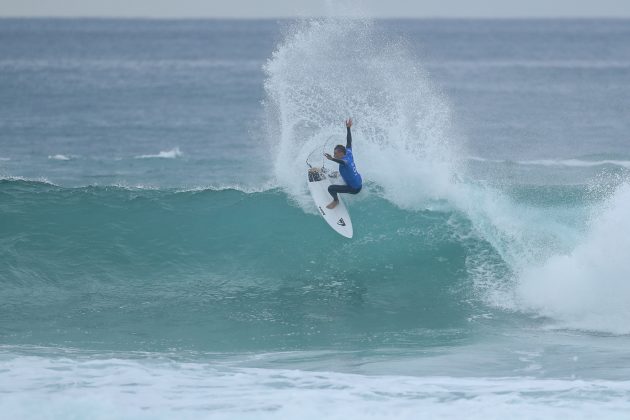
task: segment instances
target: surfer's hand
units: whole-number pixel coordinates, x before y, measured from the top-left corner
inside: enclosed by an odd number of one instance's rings
[[[332,156],[330,154],[326,153],[324,153],[324,155],[327,159],[332,160]]]
[[[347,129],[351,127],[353,123],[352,118],[349,118],[349,119],[345,121]]]

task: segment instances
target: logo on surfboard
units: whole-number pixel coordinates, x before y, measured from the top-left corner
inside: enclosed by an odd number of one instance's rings
[[[344,218],[341,218],[337,221],[337,225],[344,226],[346,226],[346,224],[344,220],[342,219]]]
[[[318,206],[319,209],[323,217],[325,214],[326,214],[321,207],[322,206]]]

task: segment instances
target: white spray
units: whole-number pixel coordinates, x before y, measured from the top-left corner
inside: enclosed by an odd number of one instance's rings
[[[305,161],[310,154],[320,155],[323,145],[343,144],[345,140],[344,118],[354,117],[354,152],[359,170],[373,191],[399,207],[419,211],[435,200],[445,200],[471,220],[478,234],[491,244],[511,270],[512,278],[496,277],[489,271],[482,270],[484,261],[473,259],[474,281],[490,303],[514,309],[534,310],[567,322],[573,327],[620,331],[619,322],[630,313],[622,307],[621,301],[630,297],[630,288],[622,286],[622,279],[628,278],[630,264],[619,256],[611,268],[609,259],[612,249],[604,255],[596,251],[605,245],[604,236],[617,232],[616,239],[630,238],[630,222],[616,225],[608,220],[630,208],[630,192],[621,194],[584,243],[575,248],[581,234],[541,209],[519,205],[492,189],[464,181],[461,142],[451,124],[451,112],[445,100],[431,85],[429,76],[410,55],[402,42],[385,39],[368,19],[330,19],[303,21],[293,27],[265,66],[269,136],[275,156],[274,173],[277,183],[292,199],[306,210],[311,207],[305,183]],[[609,282],[609,293],[594,293],[595,280]],[[585,311],[597,312],[596,318],[585,316]],[[563,257],[556,256],[560,252],[570,254]]]
[[[344,118],[353,117],[355,121],[354,133],[356,162],[364,178],[382,187],[385,197],[402,207],[412,207],[428,197],[440,197],[451,180],[456,164],[450,127],[450,113],[446,104],[430,86],[427,75],[408,56],[400,45],[380,38],[369,21],[353,19],[328,19],[305,22],[294,27],[284,44],[279,47],[265,67],[268,78],[265,85],[269,100],[266,104],[276,159],[274,169],[277,182],[299,203],[305,205],[304,162],[311,151],[321,155],[321,146],[327,143],[331,146],[345,143]]]

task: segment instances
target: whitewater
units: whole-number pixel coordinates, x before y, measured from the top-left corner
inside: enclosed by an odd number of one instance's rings
[[[630,31],[628,21],[432,21],[330,18],[301,21],[273,21],[0,20],[0,104],[0,410],[11,418],[418,418],[562,418],[624,418],[630,407],[629,311],[630,182],[626,139],[630,126],[623,112],[628,97],[630,52],[623,41]],[[366,188],[347,200],[356,233],[351,241],[337,236],[316,214],[304,179],[305,161],[344,142],[346,117],[354,117],[353,150]]]

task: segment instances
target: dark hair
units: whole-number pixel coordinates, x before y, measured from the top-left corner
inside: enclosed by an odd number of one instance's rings
[[[342,145],[336,145],[334,149],[335,151],[339,150],[343,152],[345,155],[346,151],[346,148]]]

